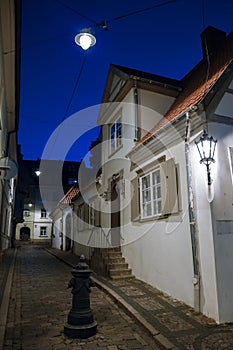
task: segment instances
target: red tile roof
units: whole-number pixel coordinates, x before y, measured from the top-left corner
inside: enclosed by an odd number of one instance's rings
[[[233,59],[233,33],[232,31],[218,48],[218,49],[209,55],[209,65],[207,58],[203,58],[181,81],[183,89],[174,102],[171,107],[165,115],[154,128],[143,137],[134,147],[133,151],[146,141],[147,141],[162,128],[175,120],[187,111],[191,107],[200,103],[216,82],[232,61]]]
[[[64,196],[59,202],[59,204],[68,204],[68,205],[72,203],[72,201],[79,193],[80,192],[77,184],[74,184],[68,191]]]

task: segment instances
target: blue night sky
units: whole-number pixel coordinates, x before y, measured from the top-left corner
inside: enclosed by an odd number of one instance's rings
[[[78,112],[76,117],[77,139],[67,154],[66,159],[77,161],[85,157],[91,141],[95,140],[99,130],[95,127],[98,109],[91,115],[92,121],[85,130],[85,115],[81,111],[89,107],[98,105],[101,101],[109,67],[111,63],[177,79],[181,79],[202,57],[200,34],[206,26],[211,25],[229,33],[233,28],[232,22],[233,0],[177,0],[155,8],[116,20],[119,16],[167,2],[156,0],[111,0],[88,0],[84,1],[70,0],[22,0],[21,76],[21,87],[19,141],[24,159],[34,159],[41,158],[45,147],[55,129],[67,118]],[[107,20],[108,30],[96,28],[97,44],[86,52],[74,43],[74,36],[83,28],[92,27],[103,20]],[[56,152],[50,156],[54,159],[60,158]],[[70,137],[67,133],[64,137]]]

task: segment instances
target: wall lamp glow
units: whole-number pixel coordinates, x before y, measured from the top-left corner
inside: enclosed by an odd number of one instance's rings
[[[36,176],[40,176],[41,172],[40,170],[36,170],[35,172]]]
[[[205,130],[203,134],[198,141],[195,141],[200,157],[200,161],[201,165],[202,163],[206,165],[207,169],[207,175],[208,185],[211,185],[212,181],[210,174],[210,164],[215,162],[214,158],[217,140],[210,136],[208,134]]]
[[[95,36],[91,33],[91,29],[89,28],[88,28],[81,30],[75,37],[75,41],[77,45],[82,46],[80,47],[84,50],[86,50],[88,49],[96,44],[96,40]]]

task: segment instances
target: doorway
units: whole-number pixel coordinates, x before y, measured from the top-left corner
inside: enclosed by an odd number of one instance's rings
[[[25,241],[29,241],[30,239],[30,228],[28,227],[22,227],[20,230],[20,240]]]
[[[119,184],[120,177],[119,176],[116,178],[111,180],[111,243],[112,247],[120,247],[120,227],[121,223],[120,212],[120,192],[118,186],[118,182]]]

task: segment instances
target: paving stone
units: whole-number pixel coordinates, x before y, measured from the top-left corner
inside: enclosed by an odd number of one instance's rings
[[[91,299],[91,304],[94,316],[98,323],[96,335],[88,339],[69,339],[64,336],[63,331],[67,318],[68,313],[71,307],[72,297],[71,291],[67,289],[67,285],[71,277],[71,268],[59,261],[42,249],[36,249],[36,246],[27,246],[19,248],[16,259],[15,271],[12,288],[10,304],[8,315],[8,323],[5,337],[4,350],[39,350],[43,349],[50,350],[118,350],[125,347],[126,350],[137,349],[141,349],[156,350],[161,348],[156,346],[153,338],[148,335],[128,316],[102,291],[96,287],[92,288]],[[129,341],[133,347],[129,347]]]

